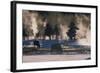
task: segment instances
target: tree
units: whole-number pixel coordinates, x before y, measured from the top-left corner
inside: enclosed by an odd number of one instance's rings
[[[75,24],[76,23],[71,22],[70,26],[69,24],[69,29],[67,33],[68,36],[70,40],[76,40],[76,37],[75,39],[76,35],[76,30],[78,30],[80,29],[76,27]]]
[[[60,36],[60,30],[61,32],[60,27],[60,26],[56,24],[54,28],[54,31],[53,31],[56,36],[56,39],[58,39],[59,34]]]
[[[28,34],[26,30],[25,29],[24,27],[23,30],[23,39],[25,39],[25,37],[28,37]]]
[[[44,33],[45,31],[44,35],[49,37],[50,41],[51,40],[51,36],[53,31],[52,26],[48,23],[47,22],[45,29]]]

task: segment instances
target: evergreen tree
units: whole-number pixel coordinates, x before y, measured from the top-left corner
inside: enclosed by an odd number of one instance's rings
[[[69,24],[69,29],[67,33],[68,36],[70,40],[76,40],[76,37],[75,39],[76,35],[76,30],[78,30],[80,29],[76,27],[75,24],[76,23],[71,22],[70,26]]]

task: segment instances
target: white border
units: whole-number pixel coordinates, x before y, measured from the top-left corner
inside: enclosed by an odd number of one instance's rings
[[[16,62],[17,66],[17,70],[26,69],[32,69],[45,68],[60,67],[64,67],[79,66],[84,66],[91,65],[95,65],[96,61],[95,63],[96,55],[95,57],[96,53],[96,48],[95,44],[96,42],[95,38],[97,37],[94,36],[96,31],[95,32],[96,27],[96,23],[95,18],[96,20],[95,15],[96,15],[95,12],[96,14],[95,10],[96,12],[95,8],[91,8],[73,7],[58,6],[42,5],[36,5],[32,4],[34,5],[22,4],[17,4],[17,17],[16,21],[17,19],[17,25],[16,23],[17,27],[17,49],[16,47],[17,53],[16,55],[17,59],[17,64]],[[22,12],[23,8],[25,10],[35,10],[39,11],[37,10],[42,11],[53,11],[68,12],[78,12],[87,13],[91,13],[91,40],[92,38],[91,43],[91,60],[87,60],[73,61],[63,61],[57,62],[59,61],[53,62],[47,62],[31,63],[22,63],[22,31],[21,33],[22,29]]]

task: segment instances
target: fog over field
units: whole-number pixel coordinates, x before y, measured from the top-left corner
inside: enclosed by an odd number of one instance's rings
[[[65,12],[67,13],[63,12],[54,12],[40,11],[24,10],[23,9],[22,14],[23,28],[26,33],[27,31],[27,35],[23,35],[23,38],[33,39],[37,39],[37,33],[38,35],[38,39],[43,39],[44,31],[45,33],[44,29],[46,28],[46,24],[49,23],[52,27],[53,29],[56,25],[59,29],[58,31],[59,33],[58,37],[59,39],[63,39],[64,40],[69,39],[68,35],[66,33],[67,31],[68,33],[69,27],[71,24],[72,21],[78,29],[79,27],[79,30],[77,30],[76,37],[79,43],[83,44],[90,45],[91,33],[91,25],[90,27],[91,23],[90,24],[91,20],[91,14],[87,13],[71,13]],[[54,37],[51,39],[55,39],[55,34]],[[47,35],[46,38],[47,39],[48,39]],[[53,32],[55,32],[54,30]]]

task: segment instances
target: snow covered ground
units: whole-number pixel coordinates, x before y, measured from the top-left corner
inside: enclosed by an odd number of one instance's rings
[[[50,49],[52,45],[53,44],[58,42],[57,40],[46,40],[42,41],[42,42],[43,47],[39,49],[36,53],[36,51],[30,51],[27,53],[24,52],[23,57],[23,62],[27,63],[28,62],[40,62],[55,61],[66,61],[81,60],[87,60],[91,58],[91,54],[90,51],[91,53],[91,48],[90,43],[89,45],[86,41],[82,40],[78,41],[80,40],[76,41],[69,41],[71,40],[67,41],[63,40],[64,41],[59,41],[60,44],[62,45],[63,43],[62,49],[63,47],[63,51],[62,54],[55,54],[58,52],[51,54],[49,47]],[[25,44],[27,42],[26,40]],[[40,41],[41,43],[41,40],[39,40]],[[24,49],[25,51],[25,48]]]
[[[90,54],[80,54],[76,55],[33,55],[27,56],[23,56],[23,61],[24,63],[33,62],[41,62],[54,61],[67,61],[80,60],[86,60],[90,59]]]

